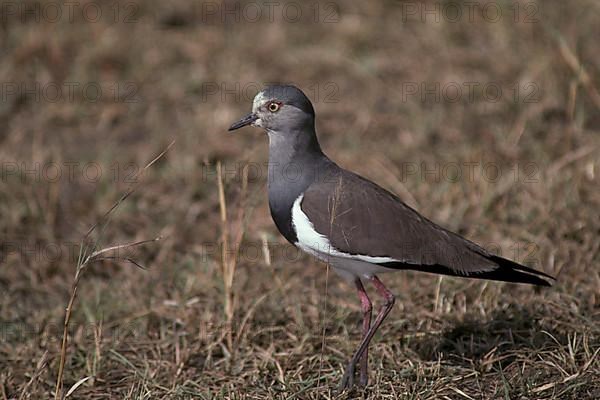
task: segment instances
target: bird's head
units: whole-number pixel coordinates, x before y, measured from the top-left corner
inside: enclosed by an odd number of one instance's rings
[[[314,128],[315,111],[309,99],[301,90],[294,86],[290,85],[276,85],[268,87],[257,94],[253,101],[252,112],[248,114],[230,126],[229,131],[235,130],[245,126],[250,125],[263,128],[269,133],[283,133],[302,130],[307,128]]]

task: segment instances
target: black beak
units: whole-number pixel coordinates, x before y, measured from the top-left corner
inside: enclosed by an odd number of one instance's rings
[[[252,123],[258,119],[257,115],[253,113],[249,113],[249,114],[245,116],[238,121],[234,123],[229,127],[228,131],[232,131],[251,124]]]

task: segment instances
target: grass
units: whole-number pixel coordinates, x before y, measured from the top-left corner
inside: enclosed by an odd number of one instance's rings
[[[405,399],[592,399],[600,397],[599,224],[600,108],[596,99],[600,82],[598,7],[593,1],[517,3],[536,7],[535,22],[505,18],[493,23],[480,17],[456,23],[408,18],[400,2],[337,4],[337,22],[316,24],[309,16],[292,24],[277,16],[275,23],[224,20],[203,14],[200,5],[187,2],[116,2],[119,6],[136,5],[133,23],[115,22],[108,6],[101,21],[22,21],[12,14],[2,19],[0,78],[9,84],[100,83],[104,93],[96,102],[76,91],[73,99],[13,94],[2,86],[0,145],[0,399],[53,398],[61,353],[64,312],[69,299],[80,239],[135,179],[150,157],[175,138],[177,143],[154,165],[139,190],[120,206],[103,236],[104,243],[129,243],[160,236],[160,245],[135,248],[124,254],[149,269],[123,268],[112,259],[89,265],[79,284],[71,316],[64,368],[64,393],[80,382],[67,398],[184,399],[340,398]],[[381,277],[397,296],[396,305],[371,345],[371,386],[365,393],[335,394],[343,369],[359,340],[361,308],[354,292],[323,265],[293,250],[278,234],[270,218],[266,200],[266,137],[250,129],[231,136],[226,127],[251,107],[252,82],[294,81],[315,101],[319,137],[325,151],[341,164],[397,193],[426,216],[498,252],[559,277],[555,287],[546,289],[403,272]],[[411,84],[448,85],[479,82],[471,99],[408,95]],[[501,85],[504,95],[492,102],[482,88],[491,82]],[[62,176],[53,180],[51,166],[58,166]],[[449,173],[457,166],[463,174],[455,180]],[[507,13],[512,3],[497,2]],[[236,95],[223,92],[237,85]]]
[[[129,263],[144,269],[137,261],[123,252],[139,246],[158,241],[160,237],[153,239],[113,245],[101,248],[101,244],[103,233],[110,223],[111,216],[126,199],[136,190],[138,186],[131,186],[106,212],[98,223],[94,224],[83,237],[79,246],[79,254],[76,265],[75,275],[73,279],[70,297],[65,312],[61,344],[60,357],[56,383],[55,396],[57,400],[62,398],[64,371],[67,353],[69,326],[79,284],[87,267],[92,264],[107,260],[123,263]],[[169,146],[142,169],[140,174],[135,176],[136,180],[141,179],[149,167],[162,157],[174,143],[173,141]],[[70,388],[64,396],[67,397],[86,381],[94,378],[95,374],[81,379]],[[95,230],[97,234],[97,239],[93,241],[92,236]],[[101,338],[99,333],[94,336],[97,341]],[[98,330],[101,332],[102,321]],[[96,372],[96,364],[92,370]],[[22,394],[27,392],[23,390]]]

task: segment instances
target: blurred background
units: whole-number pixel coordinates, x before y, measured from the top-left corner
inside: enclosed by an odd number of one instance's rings
[[[322,147],[332,159],[390,189],[430,219],[494,251],[558,277],[557,285],[548,289],[403,272],[386,277],[398,303],[372,344],[371,383],[365,398],[439,398],[590,399],[600,397],[600,134],[600,5],[595,1],[325,1],[24,1],[5,1],[0,4],[0,399],[54,397],[59,364],[65,308],[71,296],[82,240],[92,225],[102,222],[84,242],[102,248],[162,237],[159,241],[109,252],[82,270],[72,311],[64,370],[64,391],[71,398],[183,399],[192,398],[333,398],[341,373],[359,338],[360,308],[354,290],[319,263],[294,251],[277,232],[269,216],[266,191],[267,137],[254,127],[228,134],[228,125],[250,110],[253,96],[269,82],[293,83],[306,92],[317,110],[317,128]],[[102,215],[132,186],[136,190],[105,220]],[[169,151],[144,172],[144,166],[176,140]]]

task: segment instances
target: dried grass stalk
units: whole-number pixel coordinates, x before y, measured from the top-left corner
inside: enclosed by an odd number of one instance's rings
[[[232,325],[235,312],[235,295],[233,291],[233,280],[239,256],[239,252],[245,231],[246,204],[248,176],[248,168],[246,164],[242,171],[241,198],[235,221],[236,232],[233,236],[233,246],[230,245],[231,227],[228,219],[221,163],[217,162],[217,180],[221,221],[221,242],[222,254],[221,265],[224,293],[224,312],[226,321],[226,330],[227,346],[232,356],[234,352]]]
[[[132,243],[120,244],[98,249],[99,247],[103,232],[110,222],[110,218],[119,205],[129,197],[140,185],[141,179],[152,165],[166,154],[175,142],[173,140],[162,152],[151,161],[135,176],[134,183],[104,214],[99,221],[90,228],[81,240],[80,249],[76,270],[71,289],[71,294],[65,312],[59,366],[56,382],[55,394],[54,399],[58,400],[62,398],[62,394],[65,364],[66,360],[68,339],[68,330],[74,303],[76,298],[79,283],[87,266],[95,262],[108,259],[127,262],[131,263],[141,268],[144,268],[140,264],[130,257],[110,256],[121,250],[133,248],[142,245],[160,240],[160,237],[148,240],[137,241]],[[88,247],[89,240],[92,233],[99,228],[100,233],[98,239],[94,241],[91,247]]]

